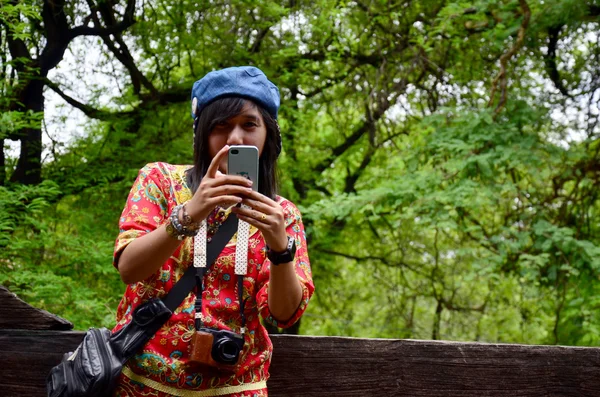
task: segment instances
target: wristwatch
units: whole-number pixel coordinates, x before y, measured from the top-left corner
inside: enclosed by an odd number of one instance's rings
[[[267,256],[273,265],[278,265],[282,263],[287,263],[293,261],[295,256],[296,248],[295,239],[289,236],[287,236],[288,242],[286,249],[282,252],[275,252],[268,247],[267,252]]]

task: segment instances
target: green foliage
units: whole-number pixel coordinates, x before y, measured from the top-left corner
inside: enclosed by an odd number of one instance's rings
[[[33,21],[42,20],[39,11],[34,1],[25,1],[21,0],[16,4],[11,4],[4,1],[0,4],[0,23],[6,25],[10,25],[14,33],[14,37],[18,39],[27,39],[31,34],[29,21]]]
[[[0,282],[27,301],[34,302],[37,307],[59,314],[76,324],[79,329],[98,324],[110,324],[115,322],[112,317],[119,299],[119,294],[123,289],[118,283],[118,277],[109,265],[113,245],[107,240],[99,240],[94,237],[100,225],[90,228],[93,223],[99,221],[85,211],[81,211],[73,198],[65,198],[58,205],[54,204],[61,193],[55,183],[46,181],[37,186],[16,186],[12,188],[0,187],[0,245],[2,249],[0,255]],[[85,201],[85,207],[90,206],[90,201]]]
[[[40,126],[42,114],[30,112],[9,111],[7,112],[3,112],[0,116],[0,139],[4,138],[22,129]]]
[[[393,301],[397,304],[368,310],[368,316],[382,311],[395,320],[416,309],[409,305],[432,305],[435,300],[451,313],[440,319],[447,333],[436,336],[454,339],[541,343],[554,343],[560,336],[549,332],[536,334],[530,326],[552,328],[551,317],[557,308],[538,297],[557,289],[589,283],[594,286],[598,267],[598,243],[590,241],[596,236],[583,234],[581,229],[559,225],[560,221],[547,206],[548,196],[542,185],[563,172],[561,164],[549,160],[561,160],[569,151],[540,140],[533,130],[520,128],[508,119],[501,124],[493,122],[488,111],[458,113],[454,108],[452,117],[445,111],[423,119],[423,129],[427,136],[389,159],[386,171],[376,170],[388,176],[384,184],[373,178],[358,192],[321,200],[306,209],[305,216],[312,220],[316,229],[326,229],[337,222],[346,221],[344,230],[329,242],[323,238],[328,232],[320,232],[315,237],[317,249],[327,254],[322,261],[333,261],[336,256],[356,259],[358,263],[344,263],[361,274],[368,265],[375,273],[369,285],[380,285],[383,279],[389,284],[382,288],[374,287],[367,302],[381,301],[394,295],[388,291],[402,291]],[[410,325],[410,337],[431,338],[431,316],[424,313],[403,323]],[[539,117],[537,112],[522,108],[513,111],[521,123],[530,117],[523,125],[532,126]],[[581,310],[581,305],[562,309],[562,314],[579,316],[571,310]],[[400,325],[396,332],[384,335],[402,337],[405,332]],[[567,338],[573,342],[581,343],[572,332]],[[550,174],[540,181],[539,174],[547,171],[550,166]],[[513,305],[510,324],[504,318]],[[582,303],[587,313],[593,313],[592,307]],[[389,320],[382,318],[375,323],[388,324]],[[584,332],[588,343],[596,340]]]
[[[111,264],[112,247],[123,202],[139,168],[151,161],[192,162],[189,92],[192,82],[214,68],[243,64],[259,65],[281,89],[280,123],[285,149],[280,161],[282,194],[297,203],[303,211],[317,292],[302,323],[302,332],[313,334],[579,345],[600,345],[599,286],[600,249],[598,109],[600,58],[597,45],[598,1],[554,0],[521,2],[512,0],[362,2],[298,1],[288,4],[270,1],[232,1],[221,4],[191,1],[175,2],[149,1],[136,11],[137,23],[109,46],[105,38],[85,42],[101,55],[98,68],[120,88],[119,96],[94,84],[85,106],[95,107],[94,120],[42,169],[46,183],[33,187],[5,185],[0,203],[1,282],[33,304],[70,319],[79,330],[91,325],[110,325],[124,287]],[[36,119],[29,114],[5,111],[0,117],[0,138],[34,125]],[[44,36],[31,14],[2,7],[4,20],[19,21],[23,38]],[[66,11],[71,20],[83,20],[86,10],[82,2],[73,2]],[[55,80],[72,82],[79,77],[64,73]],[[109,107],[98,105],[104,97],[112,97]]]

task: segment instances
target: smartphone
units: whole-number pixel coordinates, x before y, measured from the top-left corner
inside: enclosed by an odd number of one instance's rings
[[[229,148],[228,155],[228,175],[240,175],[253,181],[252,189],[258,192],[259,176],[259,157],[258,148],[254,146],[244,145],[234,145]]]

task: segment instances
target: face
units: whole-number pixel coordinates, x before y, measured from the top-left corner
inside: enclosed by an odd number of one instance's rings
[[[208,140],[209,152],[211,159],[226,145],[249,145],[256,146],[261,156],[266,141],[267,131],[264,121],[257,107],[247,101],[239,114],[216,125],[209,135]],[[224,173],[227,173],[227,158],[224,158],[219,166],[219,170]]]

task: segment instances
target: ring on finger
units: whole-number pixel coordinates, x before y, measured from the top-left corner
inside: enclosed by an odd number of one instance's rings
[[[266,218],[266,215],[264,214],[262,214],[261,219],[263,222]]]

